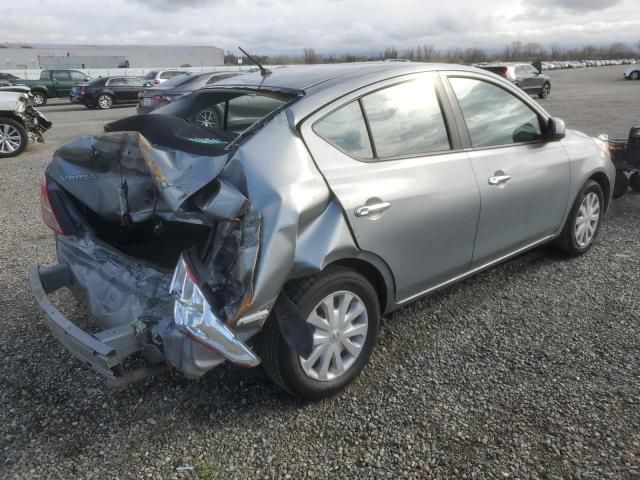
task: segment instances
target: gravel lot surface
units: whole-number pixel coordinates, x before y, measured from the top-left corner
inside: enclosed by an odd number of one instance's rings
[[[384,322],[376,352],[360,379],[342,395],[316,404],[300,404],[271,384],[261,369],[219,368],[200,381],[188,381],[171,372],[116,393],[70,355],[45,328],[26,284],[27,266],[34,261],[43,264],[54,262],[52,236],[39,220],[38,175],[56,147],[78,135],[100,131],[103,123],[135,113],[131,107],[96,112],[56,101],[41,110],[55,123],[45,145],[34,146],[28,154],[0,163],[0,257],[3,263],[0,272],[0,478],[201,478],[409,478],[640,479],[640,195],[630,194],[613,204],[596,246],[583,258],[569,260],[543,247],[405,308]],[[552,97],[544,101],[545,108],[591,134],[606,131],[623,137],[634,122],[640,123],[640,82],[622,81],[622,67],[554,72]],[[67,310],[74,318],[82,313],[74,301],[62,298]]]

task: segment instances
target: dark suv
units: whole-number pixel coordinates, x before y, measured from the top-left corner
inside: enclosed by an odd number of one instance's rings
[[[88,108],[110,109],[114,103],[133,103],[137,102],[139,93],[145,89],[147,84],[142,80],[136,77],[126,76],[116,76],[112,77],[101,77],[84,84],[73,87],[71,92],[70,101],[73,103],[79,103],[83,104]]]
[[[550,94],[551,88],[551,78],[542,74],[541,71],[531,64],[508,64],[491,64],[479,66],[479,67],[501,76],[514,83],[521,88],[527,93],[531,95],[536,95],[540,98],[545,98]]]

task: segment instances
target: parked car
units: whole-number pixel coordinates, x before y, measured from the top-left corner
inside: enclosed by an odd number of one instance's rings
[[[625,69],[623,73],[624,78],[632,80],[640,80],[640,64],[633,64],[633,65]]]
[[[22,85],[30,87],[33,101],[36,106],[44,106],[49,98],[54,98],[65,97],[69,95],[73,86],[82,83],[89,81],[90,77],[82,72],[75,70],[42,70],[39,80],[32,80],[18,79],[11,82],[15,85]]]
[[[94,79],[85,84],[78,85],[73,87],[71,92],[70,99],[71,103],[80,103],[91,109],[95,108],[106,109],[110,109],[114,104],[131,103],[137,102],[139,94],[145,89],[147,84],[142,80],[136,77],[130,76],[112,76]]]
[[[20,78],[14,75],[7,73],[0,72],[0,87],[13,85],[14,82],[20,80]]]
[[[551,243],[569,255],[582,255],[592,247],[610,202],[615,170],[604,142],[568,129],[512,83],[483,70],[469,67],[400,62],[373,63],[290,67],[225,79],[146,115],[138,115],[106,125],[106,134],[80,138],[59,149],[44,174],[40,197],[44,221],[56,233],[57,266],[30,268],[29,282],[49,328],[70,351],[117,386],[131,383],[170,367],[194,379],[226,361],[250,368],[262,363],[273,380],[291,394],[313,400],[336,393],[350,383],[365,366],[374,349],[382,315],[542,244]],[[88,307],[89,316],[103,331],[85,331],[68,320],[49,300],[48,294],[67,285]],[[201,128],[196,121],[200,111],[222,109],[224,119],[214,128]],[[242,99],[245,122],[227,122],[234,104]],[[129,371],[126,360],[133,355],[144,358],[147,365]]]
[[[239,75],[241,72],[234,72],[223,71],[219,72],[212,72],[197,74],[188,73],[176,76],[152,88],[147,89],[141,92],[138,97],[137,114],[149,113],[158,108],[174,101],[190,93],[203,87],[224,79]]]
[[[149,72],[142,78],[151,85],[157,85],[177,76],[182,75],[189,72],[181,70],[153,70]]]
[[[29,89],[25,87],[22,91],[16,91],[17,87],[0,88],[0,158],[14,157],[22,153],[30,141],[37,142],[44,142],[42,134],[51,127],[51,123],[32,106],[27,93]]]
[[[480,67],[486,70],[501,76],[514,83],[521,88],[527,93],[531,95],[536,95],[540,98],[545,98],[551,93],[551,80],[549,76],[543,74],[535,66],[528,64],[491,64]]]

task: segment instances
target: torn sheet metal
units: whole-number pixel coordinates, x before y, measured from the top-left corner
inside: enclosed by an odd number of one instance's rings
[[[169,286],[172,272],[163,272],[143,262],[126,257],[87,235],[84,239],[67,236],[59,236],[57,240],[57,254],[60,262],[68,265],[72,271],[74,293],[87,307],[92,318],[102,327],[113,328],[124,324],[140,322],[150,325],[170,315],[173,307],[173,299],[169,293]]]

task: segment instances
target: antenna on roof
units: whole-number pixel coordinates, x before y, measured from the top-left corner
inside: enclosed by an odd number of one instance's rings
[[[263,77],[268,75],[271,74],[271,71],[265,68],[254,58],[245,51],[242,47],[238,47],[241,52],[260,69],[261,74]]]

